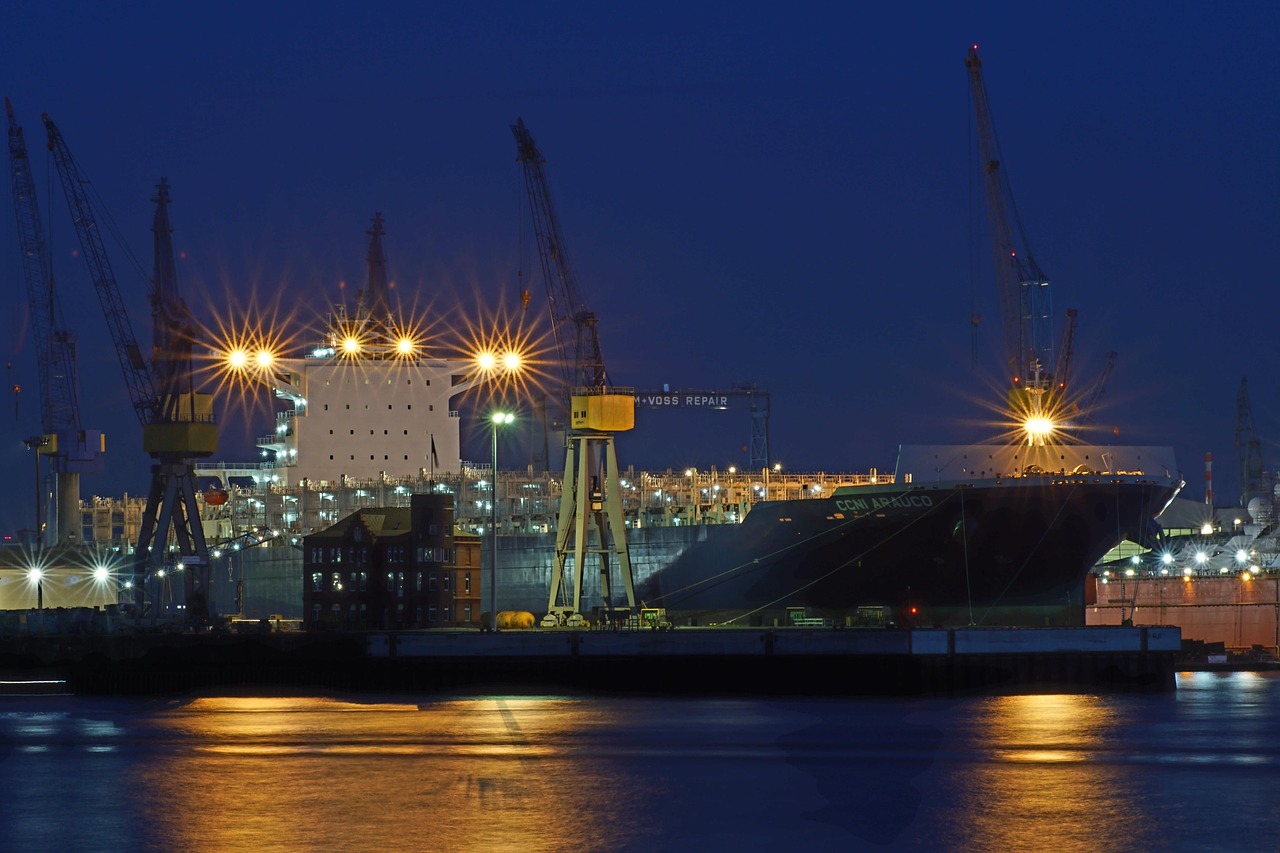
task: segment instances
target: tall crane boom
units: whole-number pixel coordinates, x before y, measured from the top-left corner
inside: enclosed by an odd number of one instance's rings
[[[107,254],[94,212],[85,188],[88,182],[81,174],[60,132],[47,114],[41,114],[48,136],[48,146],[53,155],[83,254],[86,259],[94,286],[106,318],[135,413],[143,425],[153,422],[156,403],[155,388],[145,359],[136,339]]]
[[[634,585],[621,500],[622,489],[612,433],[634,428],[635,389],[610,388],[599,344],[596,315],[587,308],[574,279],[543,169],[544,159],[521,118],[511,128],[517,143],[518,161],[522,164],[547,292],[549,312],[569,398],[570,429],[566,437],[565,490],[561,497],[555,561],[544,625],[582,623],[580,608],[584,574],[590,556],[598,560],[601,589],[607,610],[613,608],[609,559],[617,561],[629,610],[635,606]],[[566,568],[573,565],[571,583]]]
[[[1054,366],[1049,282],[1034,258],[1020,220],[1006,174],[1002,168],[1002,158],[992,120],[982,73],[982,64],[975,45],[969,50],[965,63],[968,70],[977,121],[981,162],[999,290],[999,299],[1006,349],[1007,367],[1012,385],[1011,402],[1020,409],[1023,395],[1015,392],[1042,392],[1052,387],[1053,378],[1050,372]]]
[[[45,434],[68,428],[79,429],[80,417],[75,377],[74,339],[67,330],[55,289],[42,221],[39,212],[37,191],[22,130],[17,122],[10,101],[6,98],[13,195],[24,274],[31,313],[31,326],[36,348],[41,397],[41,426]]]
[[[196,327],[178,291],[168,207],[168,180],[160,180],[152,229],[154,237],[154,276],[150,290],[154,337],[150,368],[137,343],[85,188],[87,184],[56,126],[45,114],[43,118],[72,219],[105,315],[134,409],[142,425],[143,449],[152,457],[151,482],[134,555],[133,584],[139,618],[143,612],[149,583],[162,575],[170,560],[177,560],[185,570],[183,577],[188,621],[194,624],[204,624],[212,609],[212,575],[197,503],[193,459],[210,455],[217,449],[218,431],[213,414],[212,395],[195,391],[192,380],[191,356]],[[178,554],[169,553],[170,534]]]
[[[602,389],[608,384],[599,342],[596,315],[588,310],[575,281],[543,169],[544,160],[522,118],[511,126],[518,148],[518,161],[522,164],[547,295],[553,334],[562,363],[565,381],[569,388],[579,387]]]
[[[82,428],[77,389],[77,367],[74,337],[67,328],[57,293],[38,203],[38,194],[22,129],[18,124],[10,100],[6,98],[13,199],[33,333],[40,388],[42,435],[27,444],[51,459],[50,475],[56,482],[56,500],[44,514],[56,532],[58,545],[78,544],[82,536],[79,475],[102,470],[103,435],[98,431],[88,431]],[[50,490],[41,484],[39,506],[46,504]],[[37,518],[37,531],[41,528],[41,518]]]

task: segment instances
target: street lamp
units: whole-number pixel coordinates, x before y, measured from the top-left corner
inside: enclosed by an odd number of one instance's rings
[[[43,570],[37,566],[29,570],[29,577],[31,581],[35,583],[37,592],[37,609],[43,612]]]
[[[496,631],[498,626],[496,604],[497,553],[498,541],[497,531],[498,517],[497,488],[498,461],[497,440],[499,427],[514,422],[516,416],[510,412],[495,411],[490,416],[492,431],[491,533],[492,537],[490,572],[490,599],[491,629]]]

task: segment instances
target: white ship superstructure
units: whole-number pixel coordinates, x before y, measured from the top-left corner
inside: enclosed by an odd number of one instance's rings
[[[272,483],[278,486],[313,484],[322,488],[351,481],[426,479],[461,472],[459,413],[450,405],[455,397],[475,384],[478,379],[473,360],[433,357],[412,319],[392,313],[386,262],[382,246],[382,214],[375,214],[369,234],[367,282],[352,311],[344,305],[335,306],[319,342],[301,358],[275,358],[263,378],[278,398],[285,400],[288,407],[278,413],[273,434],[258,439],[263,457],[273,464]]]
[[[279,485],[296,485],[304,480],[319,486],[351,480],[418,478],[458,474],[461,469],[459,413],[451,408],[451,400],[475,383],[467,374],[468,362],[460,360],[432,360],[403,357],[387,359],[347,357],[332,347],[321,347],[305,358],[278,360],[274,373],[273,390],[290,405],[278,414],[274,434],[258,438],[258,445],[275,463],[274,471],[280,478]]]

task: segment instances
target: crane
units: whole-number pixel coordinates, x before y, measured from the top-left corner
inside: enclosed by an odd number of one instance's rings
[[[1264,470],[1260,438],[1255,431],[1246,379],[1242,377],[1237,396],[1237,411],[1235,435],[1241,496],[1240,501],[1241,506],[1247,509],[1251,500],[1255,498],[1272,498]]]
[[[213,414],[211,394],[195,391],[190,362],[196,327],[178,291],[168,211],[169,195],[167,180],[162,177],[154,203],[154,274],[150,294],[155,341],[149,365],[133,332],[87,190],[87,183],[55,123],[44,113],[48,141],[84,257],[111,334],[133,408],[142,426],[144,450],[153,458],[151,482],[133,562],[133,587],[139,617],[144,608],[147,579],[157,576],[169,560],[168,545],[171,530],[178,552],[175,558],[184,570],[184,587],[188,621],[200,623],[209,616],[212,596],[208,551],[200,521],[192,460],[216,452],[218,433]]]
[[[601,352],[596,315],[589,310],[576,283],[544,173],[544,159],[521,117],[511,128],[517,144],[518,160],[522,165],[546,291],[551,325],[568,397],[570,417],[566,441],[565,486],[560,505],[556,555],[544,625],[580,624],[582,582],[588,555],[598,556],[602,593],[606,608],[612,608],[610,556],[617,560],[629,611],[635,607],[634,585],[621,500],[621,485],[612,434],[634,428],[635,390],[611,386]],[[560,600],[569,558],[574,558],[572,601]]]
[[[1070,346],[1064,358],[1056,362],[1053,356],[1050,283],[1032,254],[1002,163],[1002,158],[990,112],[982,72],[982,64],[975,45],[969,50],[966,61],[976,113],[982,169],[996,272],[1010,386],[1008,401],[1012,410],[1022,418],[1051,412],[1063,392]],[[1068,313],[1068,329],[1074,331],[1075,314]]]
[[[75,338],[67,328],[55,285],[34,179],[22,129],[16,119],[11,102],[6,97],[13,199],[34,341],[40,389],[40,421],[42,434],[27,441],[39,454],[50,456],[56,481],[55,524],[57,545],[77,545],[83,534],[79,506],[80,474],[102,471],[103,433],[82,428],[78,398]],[[38,484],[43,496],[49,490]],[[37,518],[37,537],[41,535]]]

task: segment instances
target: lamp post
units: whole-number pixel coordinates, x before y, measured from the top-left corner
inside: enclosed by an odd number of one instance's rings
[[[491,630],[496,631],[498,627],[496,605],[497,551],[498,542],[497,529],[498,520],[497,487],[498,462],[497,443],[498,430],[500,426],[512,423],[516,417],[510,412],[494,411],[490,417],[492,432],[492,453],[491,520],[490,582],[489,586],[490,596]]]

